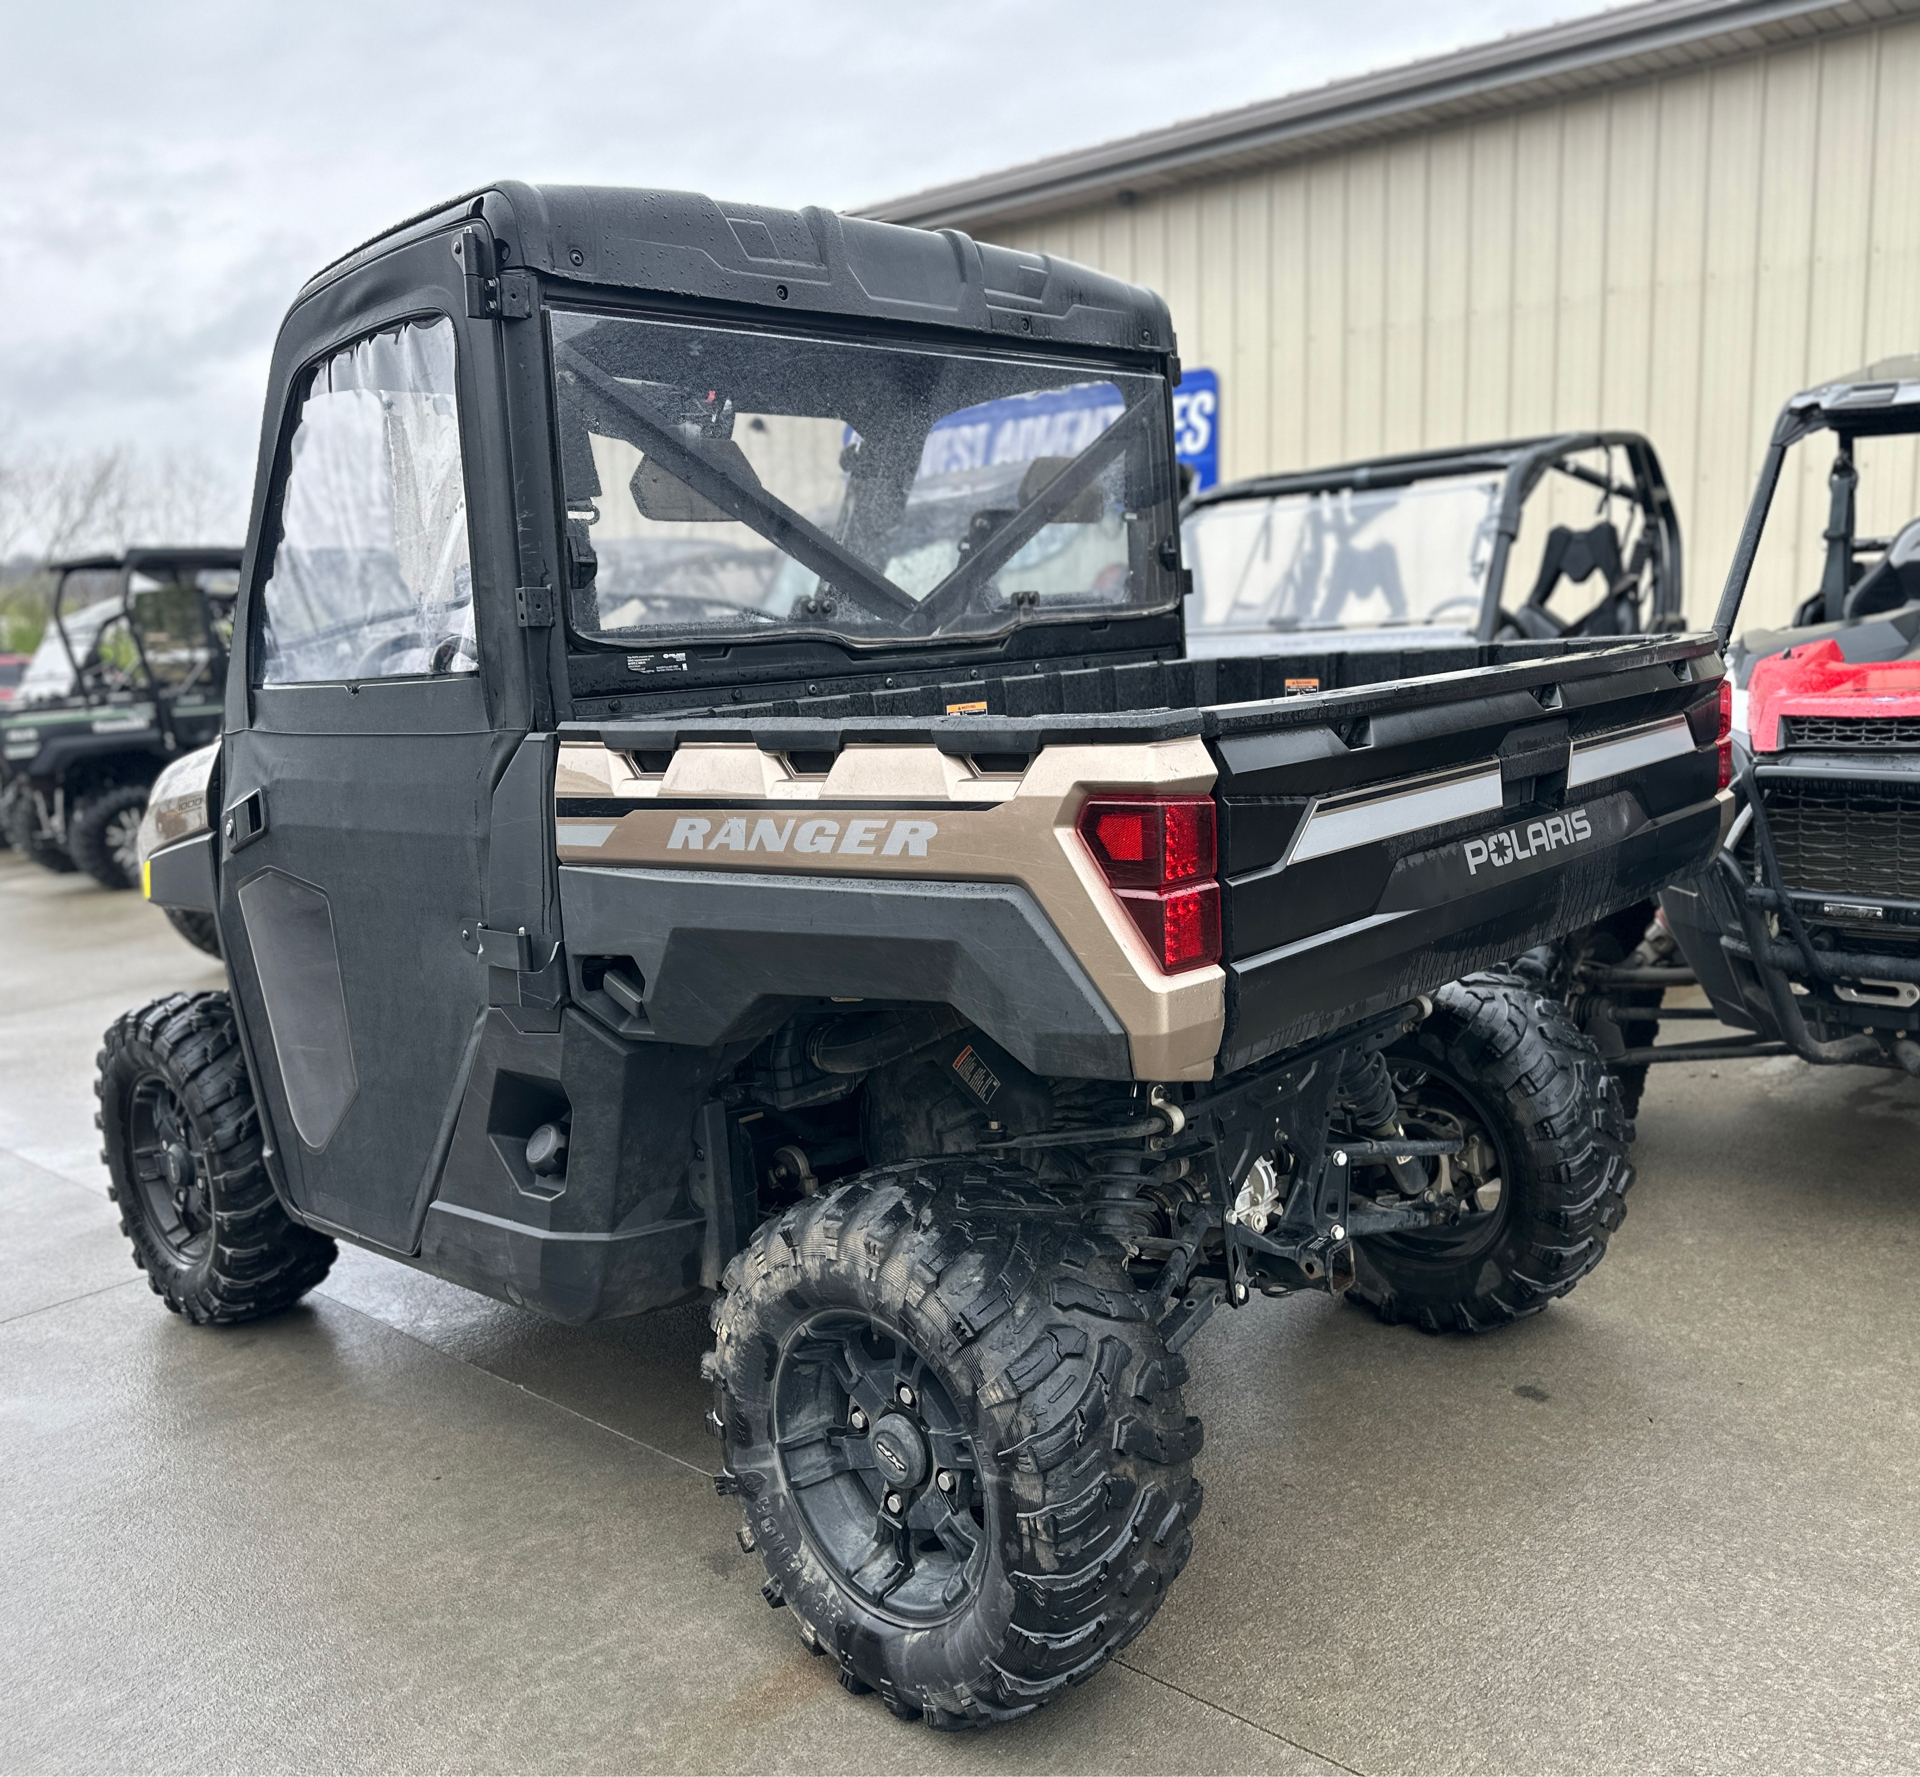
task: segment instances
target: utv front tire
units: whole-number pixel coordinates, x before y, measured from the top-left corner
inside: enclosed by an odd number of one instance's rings
[[[1010,1167],[945,1159],[877,1169],[787,1210],[730,1263],[713,1317],[719,1345],[708,1361],[728,1466],[720,1485],[741,1495],[747,1536],[766,1560],[769,1601],[788,1605],[809,1648],[833,1657],[848,1690],[875,1691],[894,1714],[950,1729],[1021,1716],[1090,1676],[1143,1629],[1188,1558],[1202,1489],[1190,1470],[1201,1427],[1182,1410],[1183,1359],[1166,1351],[1112,1238],[1083,1228],[1027,1174]]]
[[[1355,1238],[1356,1280],[1348,1293],[1387,1322],[1411,1321],[1427,1331],[1481,1332],[1537,1313],[1595,1269],[1626,1212],[1625,1195],[1634,1178],[1618,1084],[1559,1001],[1539,996],[1511,976],[1480,974],[1440,989],[1431,1017],[1386,1052],[1408,1134],[1451,1135],[1455,1123],[1484,1136],[1498,1162],[1499,1194],[1489,1213],[1465,1217],[1453,1227]]]
[[[77,868],[65,848],[43,829],[35,797],[25,785],[16,783],[9,791],[4,802],[4,816],[9,845],[37,864],[55,874],[71,873]]]
[[[107,787],[82,799],[68,817],[67,847],[75,864],[105,888],[118,891],[134,888],[141,878],[136,839],[150,793],[144,784],[120,784]]]
[[[209,912],[176,908],[164,908],[165,916],[176,932],[194,947],[215,958],[222,957],[215,917]]]
[[[325,1276],[338,1250],[331,1239],[295,1224],[280,1206],[265,1172],[257,1111],[226,993],[172,994],[118,1020],[105,1036],[97,1087],[109,1189],[139,1265],[168,1308],[199,1324],[233,1324],[260,1318],[286,1308]]]

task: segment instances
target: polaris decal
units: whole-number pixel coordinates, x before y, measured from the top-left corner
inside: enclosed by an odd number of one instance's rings
[[[1525,894],[1524,880],[1542,871],[1619,869],[1621,861],[1614,849],[1650,824],[1632,791],[1622,791],[1554,814],[1537,817],[1488,834],[1455,841],[1398,859],[1375,911],[1382,915],[1437,908],[1474,897]]]
[[[825,818],[768,818],[683,816],[675,819],[666,849],[711,853],[724,851],[926,858],[930,841],[938,834],[938,824],[932,820],[855,817],[843,821]]]
[[[1543,853],[1590,840],[1593,828],[1585,809],[1575,809],[1563,815],[1554,815],[1493,833],[1484,839],[1471,839],[1464,842],[1463,854],[1471,877],[1483,866],[1498,870]]]

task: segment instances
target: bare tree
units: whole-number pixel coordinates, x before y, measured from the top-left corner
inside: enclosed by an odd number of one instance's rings
[[[232,475],[195,450],[153,454],[120,447],[79,454],[10,448],[0,440],[0,562],[24,556],[47,561],[90,551],[117,551],[136,543],[183,543],[216,541],[215,532],[236,532],[242,518],[241,498]]]
[[[0,436],[0,652],[33,647],[43,627],[52,583],[44,564],[86,553],[116,553],[134,544],[214,543],[237,533],[244,518],[243,494],[234,476],[194,450],[147,454],[124,446],[79,453],[21,447]]]

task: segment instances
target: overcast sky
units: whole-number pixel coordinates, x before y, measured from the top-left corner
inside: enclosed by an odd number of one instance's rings
[[[189,450],[249,475],[273,331],[304,277],[384,224],[498,177],[680,187],[773,204],[848,207],[1598,9],[1579,0],[1076,0],[969,0],[936,8],[891,0],[577,0],[533,6],[494,0],[329,0],[326,5],[120,0],[6,1],[0,13],[8,91],[0,139],[0,448]]]

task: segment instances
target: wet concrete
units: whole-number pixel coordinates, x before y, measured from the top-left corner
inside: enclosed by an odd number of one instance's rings
[[[117,1012],[169,988],[219,985],[221,974],[140,902],[0,855],[0,1764],[7,1772],[373,1770],[1664,1771],[1897,1769],[1920,1765],[1920,1168],[1920,1084],[1874,1072],[1765,1061],[1657,1069],[1641,1119],[1632,1210],[1603,1268],[1539,1319],[1480,1341],[1435,1340],[1314,1297],[1218,1316],[1192,1349],[1207,1495],[1193,1562],[1149,1631],[1098,1678],[1037,1718],[985,1735],[936,1737],[845,1694],[758,1595],[759,1571],[711,1488],[696,1363],[707,1336],[698,1310],[587,1329],[560,1328],[352,1250],[298,1311],[245,1330],[198,1331],[165,1314],[133,1267],[103,1190],[90,1092],[98,1036]]]

